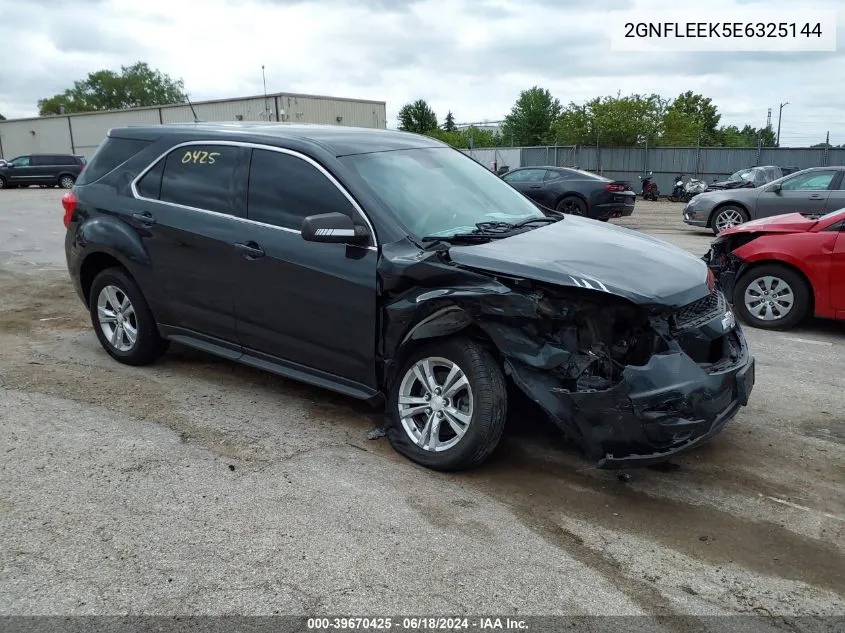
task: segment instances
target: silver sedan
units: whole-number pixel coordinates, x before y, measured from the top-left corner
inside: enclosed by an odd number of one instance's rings
[[[706,192],[696,195],[683,209],[683,221],[689,225],[710,228],[717,235],[727,228],[755,219],[794,212],[801,212],[822,214],[845,207],[845,166],[811,168],[796,172],[759,187]]]

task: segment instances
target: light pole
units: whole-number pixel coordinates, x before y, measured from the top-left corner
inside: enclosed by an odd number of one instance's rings
[[[780,147],[779,142],[781,127],[781,121],[782,111],[785,106],[789,104],[789,102],[781,103],[779,107],[778,124],[776,140],[776,147]]]

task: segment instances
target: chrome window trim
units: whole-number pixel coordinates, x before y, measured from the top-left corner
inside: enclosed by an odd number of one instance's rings
[[[311,165],[327,178],[342,194],[350,203],[354,209],[365,222],[370,232],[372,244],[367,246],[368,250],[378,251],[378,241],[374,227],[366,213],[352,196],[332,174],[311,157],[290,149],[256,143],[224,140],[204,140],[202,141],[187,141],[170,147],[156,158],[131,181],[130,186],[132,194],[135,199],[167,205],[176,208],[199,212],[232,219],[246,223],[301,235],[301,231],[251,220],[247,218],[196,207],[146,197],[139,194],[137,188],[137,183],[151,170],[171,153],[183,147],[201,145],[215,145],[267,150],[295,157]]]

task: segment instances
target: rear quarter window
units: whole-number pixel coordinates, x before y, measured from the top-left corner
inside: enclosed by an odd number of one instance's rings
[[[147,147],[151,145],[152,141],[114,137],[107,137],[100,145],[91,159],[87,164],[77,181],[79,185],[89,184],[98,180],[128,160]]]

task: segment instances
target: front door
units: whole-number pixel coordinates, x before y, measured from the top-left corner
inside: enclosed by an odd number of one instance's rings
[[[162,324],[182,330],[181,334],[197,335],[213,344],[238,344],[234,308],[238,279],[239,254],[234,246],[246,221],[246,184],[249,150],[239,146],[208,143],[187,145],[175,148],[140,179],[136,186],[138,198],[131,213],[123,217],[140,235],[152,264],[141,269],[141,283]]]
[[[796,212],[817,213],[824,213],[829,195],[829,188],[838,176],[838,170],[832,169],[800,173],[782,181],[780,191],[775,191],[772,185],[764,186],[757,200],[757,212],[755,218],[759,218]]]
[[[840,225],[837,237],[831,257],[830,276],[830,288],[831,306],[836,310],[840,311],[840,318],[845,318],[845,221]]]
[[[24,186],[37,183],[34,177],[35,168],[32,163],[32,156],[19,156],[9,162],[10,167],[7,171],[8,184],[15,186]]]
[[[339,378],[353,386],[376,387],[375,346],[377,333],[376,272],[378,254],[374,247],[306,242],[301,236],[300,227],[305,216],[339,211],[348,214],[361,224],[365,222],[341,189],[313,164],[299,155],[266,149],[253,149],[250,169],[248,193],[248,223],[243,228],[238,242],[244,244],[239,270],[241,282],[236,306],[239,336],[245,351],[286,361],[315,375],[323,373],[333,380]]]
[[[507,174],[502,178],[519,191],[536,202],[545,206],[549,204],[547,198],[544,181],[547,169],[530,169],[521,169]]]

